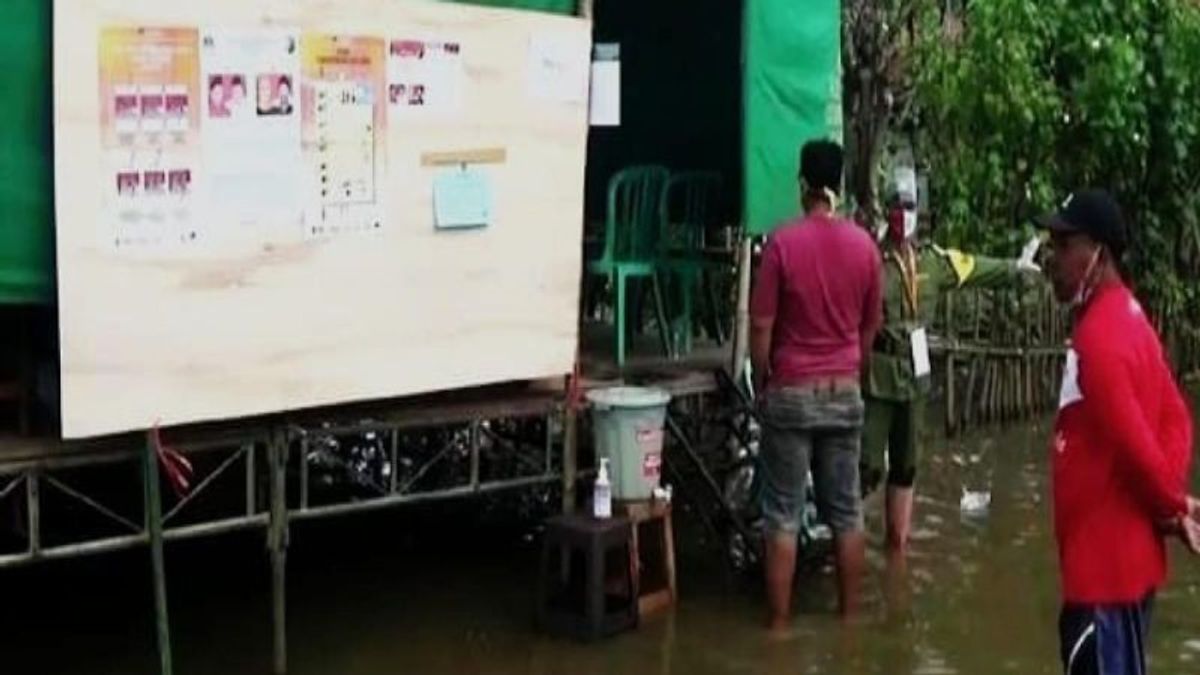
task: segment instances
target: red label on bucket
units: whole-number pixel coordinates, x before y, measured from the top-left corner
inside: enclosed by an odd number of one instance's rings
[[[662,428],[651,428],[636,430],[636,440],[643,454],[643,478],[657,479],[660,475],[662,461],[661,456],[664,435]]]
[[[660,476],[661,468],[661,453],[653,453],[644,455],[643,462],[643,478],[656,479]]]

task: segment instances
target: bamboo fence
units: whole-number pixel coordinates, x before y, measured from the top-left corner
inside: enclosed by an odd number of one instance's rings
[[[1049,287],[1041,284],[1035,288],[992,290],[961,289],[944,295],[938,311],[932,348],[941,368],[936,380],[935,393],[943,398],[946,431],[953,435],[986,425],[1025,420],[1044,415],[1056,409],[1064,357],[1070,338],[1070,313],[1056,302]],[[1180,381],[1200,375],[1200,329],[1193,320],[1163,319],[1171,313],[1150,310],[1168,358]]]
[[[995,290],[960,290],[945,294],[938,312],[938,324],[934,326],[934,354],[940,357],[941,372],[935,392],[943,397],[946,431],[953,435],[981,426],[1030,419],[1053,410],[1057,401],[1062,366],[1069,334],[1068,315],[1055,302],[1048,288],[1039,286],[1035,288]]]

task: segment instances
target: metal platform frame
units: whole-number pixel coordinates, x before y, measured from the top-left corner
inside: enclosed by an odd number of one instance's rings
[[[172,447],[190,457],[215,454],[220,460],[189,492],[168,507],[164,504],[154,434],[126,436],[94,443],[52,445],[24,442],[22,447],[0,454],[0,505],[19,499],[24,503],[25,550],[0,555],[0,568],[115,551],[148,545],[152,560],[157,634],[162,674],[172,673],[163,542],[254,529],[265,531],[272,572],[275,673],[287,671],[286,622],[286,563],[290,522],[439,499],[448,499],[574,480],[574,471],[565,472],[555,465],[554,448],[560,439],[565,411],[560,396],[541,394],[461,407],[397,407],[391,416],[366,422],[316,426],[292,419],[229,428],[220,432],[171,435]],[[470,476],[466,484],[420,490],[419,479],[446,457],[448,447],[416,468],[415,476],[401,483],[393,472],[391,483],[369,498],[359,495],[320,505],[311,502],[307,454],[311,437],[320,434],[336,435],[374,432],[390,439],[391,460],[398,458],[400,435],[406,431],[461,425],[470,430]],[[547,432],[539,448],[511,447],[511,451],[531,455],[529,475],[485,480],[480,476],[480,448],[490,420],[544,418]],[[70,482],[62,473],[140,461],[141,513],[124,513]],[[48,543],[49,526],[43,521],[44,505],[51,496],[76,503],[112,526],[117,532],[76,541]],[[244,501],[238,513],[199,522],[184,522],[189,507],[205,499],[218,479],[241,473],[244,477]],[[289,476],[300,476],[295,495],[288,494]],[[492,442],[513,443],[493,436]],[[264,500],[260,486],[268,485]],[[563,449],[573,453],[573,442]]]
[[[160,673],[173,672],[163,548],[165,542],[247,530],[264,530],[272,578],[274,645],[273,673],[287,672],[286,613],[286,566],[291,522],[443,499],[453,499],[556,483],[562,486],[564,511],[574,505],[577,473],[576,410],[566,404],[564,389],[485,389],[463,396],[399,401],[365,408],[357,406],[205,427],[171,430],[166,434],[173,448],[194,460],[204,457],[213,465],[184,497],[164,501],[154,432],[83,442],[21,440],[0,442],[0,508],[22,503],[26,545],[22,550],[0,554],[0,569],[41,562],[148,546],[151,555]],[[450,444],[426,459],[403,481],[395,470],[375,494],[318,503],[312,498],[308,454],[315,437],[374,433],[386,441],[393,468],[400,452],[403,433],[451,427],[462,429],[469,439],[469,473],[462,484],[421,489],[421,478],[448,456]],[[71,481],[67,474],[121,464],[139,464],[140,512],[126,513]],[[56,534],[43,517],[48,498],[71,501],[110,525],[114,533],[55,542],[46,536]],[[715,391],[717,383],[713,372],[678,363],[655,373],[628,376],[628,382],[651,382],[670,391],[677,399]],[[218,479],[241,475],[244,491],[237,511],[212,518],[196,518],[189,508],[209,498]],[[521,475],[482,477],[480,448],[485,438],[524,459]],[[545,433],[538,443],[515,444],[489,430],[493,421],[544,419]]]

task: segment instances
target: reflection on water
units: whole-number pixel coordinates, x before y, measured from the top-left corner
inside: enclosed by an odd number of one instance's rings
[[[684,547],[680,562],[682,603],[674,614],[650,622],[638,631],[592,647],[541,638],[531,628],[536,543],[509,531],[461,527],[470,516],[432,517],[445,511],[410,511],[297,526],[290,563],[290,657],[294,674],[487,673],[532,675],[809,673],[898,674],[1057,673],[1057,591],[1046,482],[1045,426],[950,442],[933,440],[927,450],[908,574],[888,575],[882,555],[879,497],[870,502],[872,580],[868,585],[867,616],[859,625],[844,628],[832,616],[836,598],[828,570],[814,570],[798,582],[796,630],[788,641],[769,642],[760,627],[764,607],[757,586],[732,584],[704,548]],[[149,587],[145,554],[124,554],[0,574],[4,611],[0,613],[0,655],[5,673],[154,673]],[[238,537],[170,547],[169,558],[177,673],[267,673],[271,653],[266,560],[259,537]],[[1157,605],[1153,641],[1154,673],[1200,673],[1200,564],[1184,559],[1176,545],[1173,581]],[[962,518],[960,504],[963,488],[992,492],[987,516]],[[679,536],[692,537],[697,531],[682,523]]]

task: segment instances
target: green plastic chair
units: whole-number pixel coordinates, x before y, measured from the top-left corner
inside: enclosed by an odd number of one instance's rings
[[[711,276],[728,271],[728,263],[710,258],[706,251],[706,232],[716,216],[721,195],[722,181],[720,175],[714,172],[692,171],[675,174],[664,186],[660,202],[660,219],[663,229],[660,248],[660,266],[669,273],[678,290],[681,307],[673,323],[672,347],[675,354],[691,352],[693,339],[694,293],[696,287],[702,285],[709,319],[708,331],[719,345],[725,342],[723,322]]]
[[[656,314],[664,354],[670,356],[670,345],[666,320],[666,312],[659,276],[658,258],[660,227],[659,201],[670,174],[666,168],[659,166],[640,166],[624,169],[612,177],[608,187],[604,247],[601,257],[588,263],[589,275],[606,277],[614,294],[615,355],[618,367],[624,367],[627,348],[627,284],[630,279],[649,279],[653,290]]]

